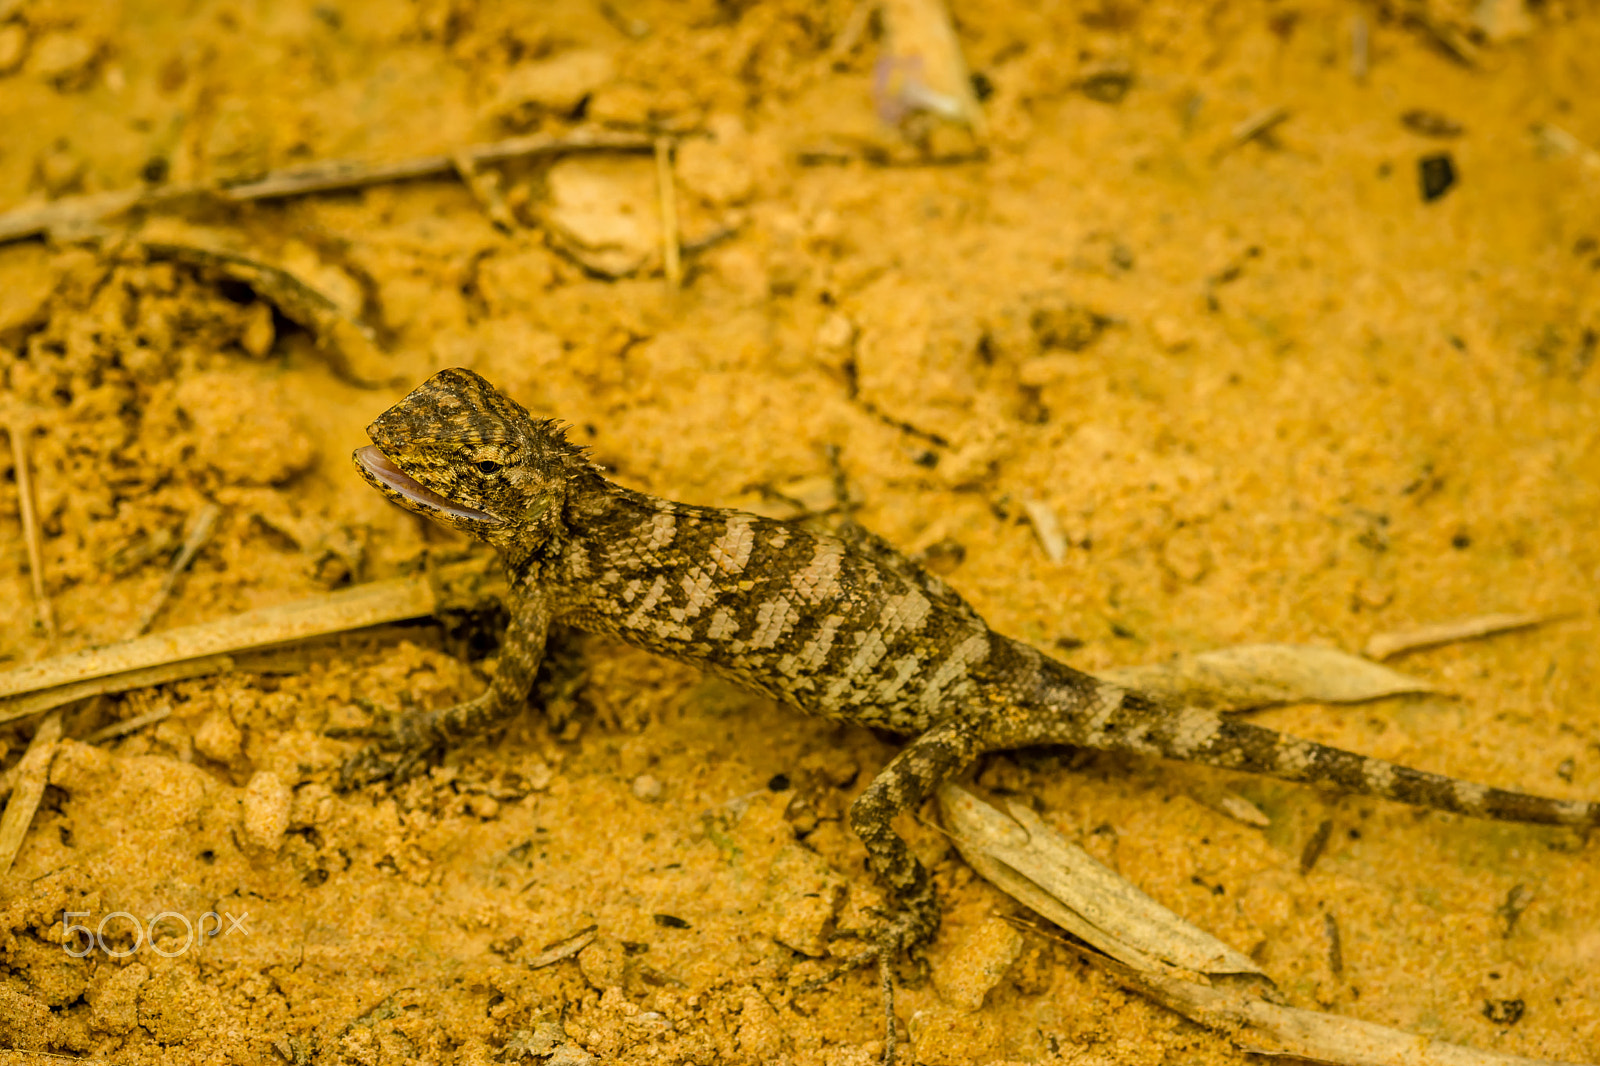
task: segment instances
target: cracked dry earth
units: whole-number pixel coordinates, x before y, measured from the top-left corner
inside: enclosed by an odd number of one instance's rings
[[[208,503],[221,517],[152,626],[158,631],[421,569],[464,548],[362,486],[348,461],[367,421],[436,368],[471,365],[539,414],[563,417],[618,481],[692,503],[769,507],[827,500],[833,444],[869,527],[929,559],[998,627],[1088,670],[1255,639],[1360,647],[1371,633],[1495,611],[1574,610],[1565,622],[1404,660],[1453,695],[1271,710],[1264,723],[1395,761],[1568,798],[1600,797],[1600,545],[1600,172],[1594,4],[954,4],[958,38],[986,97],[987,157],[931,163],[877,117],[872,92],[881,28],[849,2],[252,3],[10,0],[0,13],[0,207],[161,182],[229,181],[316,159],[389,160],[572,127],[673,133],[685,277],[676,293],[662,281],[655,162],[648,154],[580,155],[494,167],[504,226],[451,177],[237,207],[202,200],[0,247],[0,380],[9,424],[27,425],[56,637],[35,625],[11,460],[0,500],[0,668],[124,637],[150,601],[186,524]],[[354,634],[219,675],[111,696],[69,712],[47,791],[0,895],[0,1060],[33,1063],[43,1051],[112,1062],[872,1063],[880,1052],[880,1000],[870,974],[798,993],[827,963],[829,931],[858,924],[878,896],[842,811],[896,749],[891,739],[819,722],[606,640],[563,637],[539,702],[502,734],[460,748],[422,779],[343,795],[332,787],[357,732],[404,705],[440,706],[477,693],[493,651],[493,618],[459,617]],[[1170,764],[1047,750],[984,760],[980,788],[1020,798],[1162,902],[1258,959],[1290,1001],[1512,1055],[1600,1060],[1600,853],[1578,833],[1483,823]],[[1120,989],[1058,944],[1000,922],[1016,907],[977,879],[927,820],[900,826],[935,871],[947,917],[926,958],[903,968],[898,1012],[915,1062],[1243,1062],[1227,1041]],[[289,271],[375,331],[359,358],[342,357],[260,289],[150,247],[218,248]],[[120,916],[85,958],[63,950],[63,914],[217,916],[228,932],[186,949],[176,916],[139,943]],[[1025,515],[1042,502],[1061,520],[1066,556],[1047,559]],[[1418,164],[1450,154],[1457,184],[1425,203]],[[1266,829],[1234,822],[1211,804],[1231,789],[1270,815]],[[37,725],[0,727],[0,768],[16,763]],[[161,709],[163,722],[91,745],[96,729]],[[1277,106],[1287,118],[1241,144],[1232,131]],[[1368,29],[1366,76],[1351,74],[1351,26]],[[1327,846],[1307,869],[1301,858],[1325,822]],[[943,130],[932,150],[971,145]]]

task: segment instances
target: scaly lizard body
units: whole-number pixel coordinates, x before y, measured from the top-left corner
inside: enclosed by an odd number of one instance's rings
[[[890,826],[895,814],[916,808],[941,783],[983,752],[1040,744],[1062,744],[1156,755],[1305,782],[1488,818],[1575,825],[1600,825],[1600,805],[1528,796],[1431,774],[1317,744],[1196,709],[1168,705],[1079,672],[993,630],[946,583],[869,535],[838,537],[750,514],[674,503],[613,485],[553,423],[537,419],[470,370],[449,369],[434,376],[367,427],[374,444],[354,453],[363,477],[399,505],[467,533],[499,549],[509,573],[512,617],[492,684],[476,701],[404,719],[401,744],[410,754],[477,731],[520,710],[531,686],[551,621],[603,633],[726,677],[813,714],[915,737],[853,802],[849,819],[898,909],[878,933],[868,957],[883,961],[932,937],[940,914],[928,872]]]

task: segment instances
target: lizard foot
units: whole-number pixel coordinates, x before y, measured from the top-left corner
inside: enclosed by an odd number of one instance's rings
[[[837,930],[831,938],[836,940],[857,939],[871,942],[866,949],[846,957],[825,975],[805,982],[798,989],[802,992],[816,991],[844,975],[875,962],[878,969],[884,1009],[885,1030],[883,1065],[893,1066],[896,1055],[897,1036],[894,997],[893,963],[910,949],[926,941],[929,927],[924,916],[913,910],[894,915],[874,910],[873,915],[882,923],[869,930]]]
[[[383,780],[403,781],[417,774],[424,766],[428,757],[439,745],[437,722],[443,712],[409,710],[397,715],[389,735],[370,744],[345,761],[340,770],[339,789],[346,791]]]

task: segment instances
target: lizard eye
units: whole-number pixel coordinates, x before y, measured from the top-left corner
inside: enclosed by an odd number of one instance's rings
[[[502,465],[494,460],[479,460],[475,465],[478,471],[485,475],[492,475],[502,469]]]

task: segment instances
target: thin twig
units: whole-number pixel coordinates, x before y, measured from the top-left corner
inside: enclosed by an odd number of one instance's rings
[[[672,142],[665,137],[656,139],[654,149],[657,173],[658,199],[661,221],[664,275],[670,289],[677,289],[681,283],[680,234],[676,198],[675,182],[672,163]]]
[[[219,654],[169,663],[165,663],[70,683],[0,699],[0,723],[19,719],[90,697],[165,684],[215,674],[227,674],[235,668],[234,657]]]
[[[52,608],[46,592],[43,576],[42,543],[26,444],[27,430],[22,420],[12,421],[8,429],[11,443],[19,501],[19,512],[27,550],[32,591],[40,621],[48,637],[53,641],[56,636],[56,627]]]
[[[336,592],[141,637],[113,645],[71,653],[0,672],[0,722],[22,716],[11,712],[15,701],[98,679],[117,678],[138,671],[342,632],[432,614],[442,608],[473,609],[498,596],[503,587],[490,577],[490,559],[481,556],[445,566],[432,573],[363,584]]]
[[[256,180],[229,186],[202,184],[169,185],[153,189],[120,190],[26,205],[0,214],[0,244],[96,223],[132,209],[157,209],[185,200],[208,197],[239,203],[285,198],[320,192],[345,190],[456,173],[459,159],[467,160],[475,167],[512,160],[586,152],[607,151],[647,153],[654,149],[655,138],[649,135],[597,130],[560,135],[536,134],[467,146],[455,152],[384,163],[352,161],[326,161],[272,171]]]
[[[1066,557],[1067,541],[1058,518],[1054,510],[1048,503],[1028,497],[1022,501],[1022,506],[1033,527],[1046,556],[1051,563],[1060,564]]]
[[[162,584],[146,607],[137,624],[128,635],[130,639],[143,634],[167,601],[179,577],[190,565],[198,552],[209,538],[221,511],[215,504],[207,502],[197,513],[190,527],[183,545],[164,577]]]
[[[1350,73],[1355,81],[1364,81],[1368,75],[1370,50],[1369,27],[1366,18],[1358,12],[1353,17],[1350,25],[1351,37]]]
[[[1278,105],[1256,112],[1234,126],[1230,132],[1229,139],[1213,154],[1213,162],[1218,161],[1230,151],[1254,140],[1270,145],[1270,136],[1276,128],[1289,118],[1291,112],[1285,107]]]
[[[96,744],[128,734],[166,719],[172,712],[172,707],[168,705],[141,715],[109,725],[85,737],[83,743]]]
[[[1553,613],[1500,613],[1455,620],[1421,627],[1404,633],[1382,633],[1371,635],[1362,653],[1371,659],[1382,660],[1413,650],[1480,638],[1568,619],[1576,616],[1581,612],[1568,611]]]
[[[0,876],[8,873],[30,825],[45,788],[50,763],[54,757],[61,734],[60,711],[53,712],[41,721],[27,750],[15,769],[14,784],[4,814],[0,819]]]
[[[1600,171],[1600,152],[1590,147],[1565,129],[1550,123],[1544,123],[1533,126],[1534,134],[1545,148],[1562,155],[1572,155],[1578,157],[1584,166],[1592,170]]]
[[[352,189],[456,172],[458,157],[464,157],[475,166],[521,158],[593,151],[650,152],[655,138],[643,135],[598,130],[577,132],[564,135],[536,134],[472,145],[452,153],[422,157],[382,164],[341,161],[322,162],[271,172],[257,181],[222,188],[223,197],[241,202],[288,197],[317,192]]]
[[[458,151],[452,155],[456,174],[467,187],[482,211],[494,226],[503,233],[510,234],[516,230],[515,220],[498,187],[498,175],[492,172],[485,172],[467,153]]]

